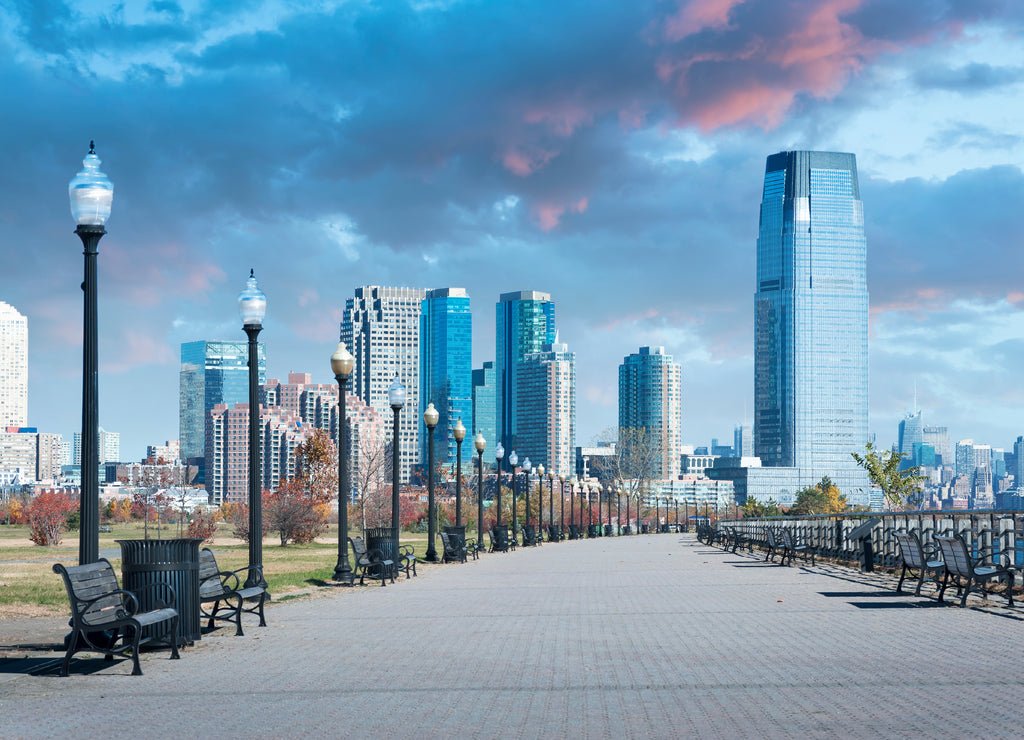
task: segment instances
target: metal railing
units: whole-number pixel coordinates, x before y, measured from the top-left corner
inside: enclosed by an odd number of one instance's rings
[[[852,564],[860,562],[863,551],[861,540],[850,540],[848,534],[872,518],[882,520],[869,531],[876,564],[891,567],[898,566],[900,551],[893,533],[897,531],[917,533],[923,545],[935,545],[934,536],[962,535],[974,556],[990,550],[995,558],[1005,553],[1013,566],[1024,567],[1024,511],[916,511],[911,512],[876,512],[820,516],[723,519],[718,525],[736,528],[755,543],[764,543],[767,538],[766,532],[769,527],[789,529],[800,543],[813,547],[817,555]]]

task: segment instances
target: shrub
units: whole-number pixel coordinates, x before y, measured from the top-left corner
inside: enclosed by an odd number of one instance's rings
[[[30,529],[30,540],[36,544],[43,546],[57,546],[61,540],[61,533],[67,526],[67,521],[70,514],[78,509],[78,502],[66,494],[54,492],[44,492],[33,498],[28,511],[28,521]]]

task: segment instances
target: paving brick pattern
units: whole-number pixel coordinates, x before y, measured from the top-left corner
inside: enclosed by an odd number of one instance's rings
[[[699,544],[691,535],[663,534],[564,543],[485,556],[465,565],[421,566],[421,577],[393,585],[332,590],[327,594],[268,607],[269,628],[246,621],[246,635],[237,639],[227,627],[206,636],[174,663],[161,651],[143,655],[144,677],[131,677],[128,662],[77,661],[73,669],[95,671],[63,679],[52,675],[16,676],[0,682],[0,737],[81,736],[293,737],[521,738],[744,737],[1023,737],[1024,725],[1018,706],[1024,683],[1021,655],[1024,609],[1010,610],[1001,597],[969,599],[970,609],[936,605],[935,599],[894,594],[895,579],[828,565],[785,568]],[[236,715],[250,730],[231,729]]]

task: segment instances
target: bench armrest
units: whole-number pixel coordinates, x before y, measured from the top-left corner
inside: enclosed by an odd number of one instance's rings
[[[87,600],[76,597],[74,599],[74,606],[75,616],[80,619],[84,624],[94,626],[101,626],[111,621],[120,621],[137,613],[139,609],[138,599],[134,593],[123,589],[117,589],[93,599]],[[109,599],[112,596],[121,596],[121,605],[115,611],[113,620],[90,621],[85,614],[91,606],[105,599]]]
[[[217,571],[200,580],[200,589],[206,582],[215,581],[226,591],[237,591],[241,582],[238,575],[238,571]],[[249,568],[243,568],[242,571],[247,571]]]

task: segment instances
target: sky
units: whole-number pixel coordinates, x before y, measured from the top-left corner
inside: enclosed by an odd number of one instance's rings
[[[70,436],[81,427],[82,256],[65,189],[92,141],[115,188],[113,210],[99,249],[100,424],[121,434],[123,459],[142,458],[146,446],[177,438],[180,343],[202,339],[244,339],[235,300],[252,268],[269,303],[263,332],[270,378],[308,371],[316,382],[334,382],[329,367],[346,298],[360,285],[466,288],[472,300],[474,367],[494,357],[494,307],[502,291],[537,290],[551,293],[561,340],[577,355],[577,445],[617,423],[617,369],[623,357],[646,345],[661,345],[683,365],[684,442],[700,445],[731,438],[734,425],[752,419],[754,251],[765,158],[784,149],[818,149],[856,153],[866,222],[870,303],[870,430],[887,446],[916,396],[926,424],[947,425],[951,437],[1009,449],[1024,430],[1024,172],[1024,4],[1016,0],[634,0],[335,2],[8,0],[0,5],[0,132],[7,160],[0,180],[1,296],[29,320],[29,425]]]

